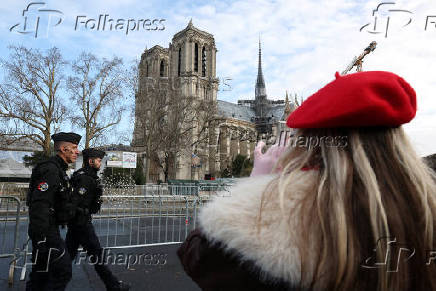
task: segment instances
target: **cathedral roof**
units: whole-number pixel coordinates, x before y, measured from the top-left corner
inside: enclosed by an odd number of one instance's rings
[[[255,113],[254,109],[251,108],[246,106],[243,106],[225,101],[219,100],[217,101],[218,105],[218,114],[223,117],[228,118],[232,118],[245,121],[251,122],[251,117],[255,117]]]
[[[252,118],[256,116],[254,108],[251,108],[247,106],[240,105],[226,101],[218,100],[218,114],[223,117],[227,118],[231,118],[245,121],[252,122]],[[285,105],[271,105],[266,108],[266,112],[265,117],[273,117],[277,120],[281,120],[284,114]]]
[[[149,49],[146,48],[142,54],[141,56],[141,60],[143,60],[148,56],[154,53],[155,52],[159,54],[159,53],[164,55],[168,55],[169,53],[169,52],[168,48],[163,48],[162,46],[156,45]]]
[[[213,39],[213,35],[209,33],[199,29],[194,26],[191,19],[188,24],[186,28],[177,33],[173,36],[173,40],[183,36],[184,35],[189,31],[192,31],[200,34],[208,38],[209,38]]]
[[[275,106],[268,107],[265,116],[268,117],[273,117],[277,120],[281,120],[284,114],[285,105],[273,105]]]
[[[149,49],[145,49],[143,55],[149,54],[153,52],[154,51],[159,51],[163,53],[168,53],[168,48],[163,48],[162,46],[158,45],[154,45],[153,47]]]

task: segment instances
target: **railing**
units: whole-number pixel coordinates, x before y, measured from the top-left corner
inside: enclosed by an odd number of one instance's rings
[[[14,277],[14,271],[17,265],[17,260],[22,254],[19,247],[20,237],[20,227],[26,227],[25,225],[21,225],[20,221],[21,211],[21,203],[19,198],[12,196],[0,195],[0,234],[1,232],[0,241],[0,259],[10,259],[8,277],[8,284],[12,286]],[[21,239],[27,239],[27,234],[26,236]]]
[[[4,195],[5,196],[10,196],[17,197],[21,202],[25,200],[26,198],[28,187],[28,183],[10,183],[6,182],[4,183],[0,183],[0,196]]]
[[[119,188],[105,188],[102,207],[99,213],[93,216],[93,223],[103,248],[123,248],[173,244],[182,242],[191,230],[196,229],[199,210],[206,203],[218,195],[230,196],[229,185],[218,184],[214,185],[203,184],[191,185],[148,185]],[[27,233],[28,223],[28,216],[26,204],[17,197],[2,195],[0,191],[0,259],[10,259],[8,281],[11,286],[14,280],[14,269],[21,269],[21,280],[25,280],[26,268],[30,264],[29,260],[31,256]]]
[[[93,222],[101,243],[105,247],[118,247],[147,246],[159,244],[166,244],[182,242],[186,237],[189,232],[195,228],[197,223],[198,208],[210,199],[210,196],[189,196],[175,195],[145,196],[127,195],[125,196],[104,196],[104,201],[100,213],[94,216]]]

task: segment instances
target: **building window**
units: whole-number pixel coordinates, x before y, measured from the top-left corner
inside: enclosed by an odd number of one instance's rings
[[[207,60],[206,53],[206,49],[207,48],[203,47],[202,52],[202,76],[205,77],[206,75],[206,58]]]
[[[179,48],[178,55],[178,76],[182,75],[181,74],[181,64],[182,52],[181,48]]]
[[[146,77],[149,77],[149,65],[147,61],[146,64]]]
[[[195,43],[194,61],[194,71],[197,72],[198,72],[198,54],[199,56],[198,51],[198,45],[199,44]]]
[[[161,60],[160,65],[160,77],[164,77],[165,73],[165,64],[164,60]]]

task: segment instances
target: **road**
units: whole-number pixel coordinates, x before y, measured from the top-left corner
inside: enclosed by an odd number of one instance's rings
[[[124,258],[107,262],[110,267],[120,280],[126,281],[132,284],[132,290],[145,290],[162,291],[169,290],[186,291],[190,290],[195,291],[200,290],[190,278],[185,274],[176,254],[176,250],[181,244],[133,247],[110,249],[108,253],[113,254],[113,258]],[[183,240],[186,233],[193,229],[193,217],[189,217],[187,225],[185,216],[153,217],[146,217],[106,218],[93,222],[103,246],[117,246],[158,243],[169,241]],[[104,286],[97,276],[93,266],[83,258],[73,263],[73,278],[67,289],[71,291],[105,290]],[[18,280],[22,269],[16,268],[13,288],[8,287],[7,282],[10,258],[0,258],[0,290],[25,290],[25,282]],[[13,250],[14,222],[0,222],[0,251]],[[23,246],[26,239],[27,220],[22,220],[19,229],[19,248]],[[65,237],[66,229],[60,232]],[[22,261],[17,263],[22,266]]]

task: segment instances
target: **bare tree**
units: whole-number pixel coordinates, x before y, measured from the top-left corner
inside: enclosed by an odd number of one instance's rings
[[[9,46],[10,54],[9,59],[0,61],[5,73],[5,78],[0,87],[0,119],[1,123],[0,134],[4,141],[11,143],[21,140],[30,140],[42,147],[45,156],[50,156],[50,144],[51,134],[55,132],[66,115],[66,108],[59,96],[59,89],[64,79],[63,72],[66,63],[58,49],[54,47],[43,52],[21,46]]]
[[[146,154],[144,159],[145,163],[144,172],[146,181],[149,182],[151,164],[153,160],[156,161],[157,153],[160,150],[162,138],[162,127],[168,108],[168,100],[166,97],[166,91],[155,87],[151,77],[146,77],[141,70],[139,70],[139,62],[134,62],[130,69],[128,83],[130,90],[135,99],[135,106],[132,111],[134,111],[136,126],[136,128],[140,128],[140,138],[135,140],[135,146],[143,147]]]
[[[85,130],[85,148],[93,146],[100,141],[100,143],[104,140],[106,132],[121,121],[122,114],[125,110],[125,106],[123,102],[123,80],[124,76],[123,67],[123,63],[120,58],[114,57],[110,60],[106,59],[99,59],[91,53],[82,52],[78,58],[72,63],[72,70],[74,75],[68,78],[67,86],[72,98],[75,102],[80,110],[72,116],[72,120],[73,124]]]
[[[200,99],[193,96],[183,96],[179,85],[178,90],[170,89],[166,91],[166,99],[168,103],[163,121],[160,126],[160,133],[158,141],[160,145],[158,150],[153,157],[156,163],[162,169],[166,182],[170,176],[173,176],[177,166],[177,160],[183,156],[191,158],[191,155],[201,153],[205,150],[209,135],[209,129],[213,128],[213,123],[217,120],[216,109],[217,108],[216,101]]]
[[[130,73],[132,77],[130,85],[136,97],[135,118],[136,126],[140,137],[135,137],[135,146],[144,148],[145,154],[145,165],[144,169],[146,181],[149,181],[151,167],[160,169],[163,173],[166,181],[174,174],[177,159],[184,155],[190,157],[201,144],[205,143],[209,135],[210,124],[216,119],[216,102],[198,99],[193,96],[184,96],[181,89],[184,78],[176,78],[160,79],[158,83],[151,77],[145,77],[142,71],[138,69],[138,65],[134,64]]]

